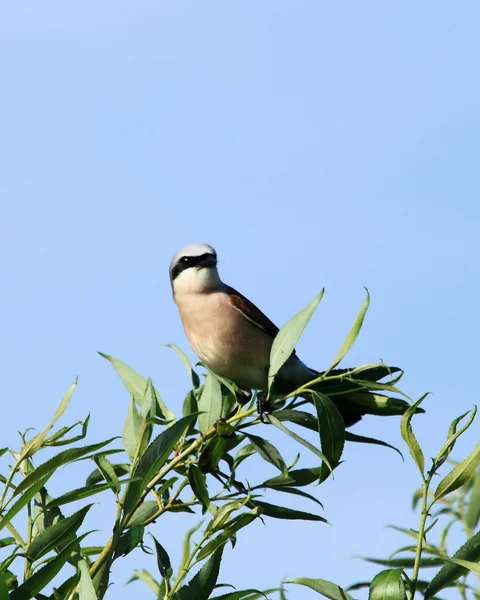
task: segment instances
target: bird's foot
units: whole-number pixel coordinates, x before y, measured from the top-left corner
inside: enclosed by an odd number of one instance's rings
[[[257,411],[259,415],[260,420],[263,424],[269,422],[265,420],[265,415],[271,413],[272,409],[271,404],[269,400],[267,400],[267,395],[264,391],[258,394],[256,402],[257,406]]]

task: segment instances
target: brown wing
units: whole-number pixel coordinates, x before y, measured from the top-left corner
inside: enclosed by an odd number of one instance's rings
[[[226,291],[229,295],[232,306],[243,314],[245,318],[249,320],[253,324],[264,331],[273,339],[274,339],[279,331],[278,327],[260,310],[250,301],[232,287],[225,285]],[[296,355],[294,351],[291,355]]]

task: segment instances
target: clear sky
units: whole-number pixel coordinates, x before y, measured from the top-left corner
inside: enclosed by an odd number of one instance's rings
[[[0,168],[1,286],[2,444],[17,444],[17,430],[45,426],[69,383],[79,375],[79,387],[63,424],[91,414],[90,442],[119,434],[129,398],[111,368],[95,351],[115,355],[154,380],[168,406],[178,413],[189,384],[182,364],[163,343],[176,343],[191,355],[170,292],[167,268],[173,253],[190,242],[206,242],[218,249],[222,277],[258,304],[280,326],[325,286],[326,296],[299,345],[300,356],[317,370],[329,366],[369,287],[373,302],[361,336],[345,365],[383,360],[406,369],[402,388],[415,399],[429,390],[428,418],[418,417],[415,428],[428,456],[437,452],[451,420],[478,401],[479,225],[480,87],[478,75],[480,5],[475,1],[374,2],[274,1],[133,2],[45,1],[32,3],[4,2],[0,7]],[[385,526],[392,523],[416,528],[419,519],[410,510],[410,496],[420,480],[408,456],[405,464],[389,449],[349,445],[335,479],[315,490],[332,525],[268,520],[240,533],[236,550],[226,549],[221,580],[245,587],[275,586],[285,576],[321,577],[344,585],[371,578],[380,568],[362,562],[353,555],[384,555],[407,541]],[[122,600],[147,591],[141,583],[123,589],[132,568],[154,567],[154,563],[137,551],[115,569],[113,597]],[[197,520],[175,516],[152,527],[175,561],[179,558],[182,531]],[[399,420],[369,417],[353,429],[357,433],[376,436],[400,446]],[[56,494],[81,484],[89,468],[85,464],[51,483]],[[90,524],[109,534],[110,505],[105,494],[93,510]],[[258,432],[278,442],[287,461],[298,449],[265,426]],[[478,422],[458,445],[458,459],[470,451],[479,436]],[[292,587],[291,599],[319,597],[310,591]],[[258,464],[259,477],[272,471]],[[304,465],[316,460],[302,453]]]

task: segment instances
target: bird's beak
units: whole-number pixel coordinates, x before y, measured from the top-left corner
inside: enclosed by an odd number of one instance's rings
[[[216,258],[212,256],[207,256],[198,266],[198,267],[203,268],[208,268],[215,267],[217,264],[217,260]]]

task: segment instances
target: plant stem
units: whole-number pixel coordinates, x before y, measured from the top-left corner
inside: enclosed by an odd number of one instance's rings
[[[423,485],[422,503],[421,514],[415,558],[410,590],[410,600],[413,600],[415,595],[418,579],[421,559],[423,548],[426,524],[427,517],[429,516],[429,512],[435,500],[432,500],[429,504],[428,500],[429,486],[435,471],[433,465],[432,468],[428,473]]]

